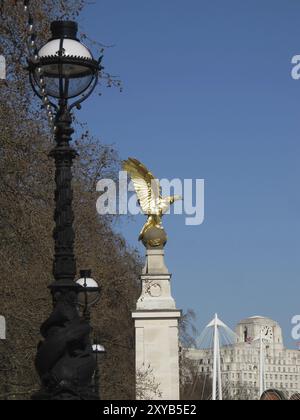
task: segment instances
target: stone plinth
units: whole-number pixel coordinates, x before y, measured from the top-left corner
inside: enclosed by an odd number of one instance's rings
[[[178,322],[181,316],[181,311],[176,309],[176,304],[171,294],[171,276],[164,262],[164,249],[147,249],[146,262],[141,278],[142,286],[142,292],[137,304],[137,309],[133,314],[133,318],[135,322],[136,338],[136,364],[137,374],[148,369],[151,376],[149,382],[153,381],[158,387],[158,392],[153,393],[153,387],[150,386],[144,394],[143,399],[179,400],[179,349]]]
[[[142,293],[137,303],[137,310],[166,310],[164,309],[172,310],[176,309],[176,305],[171,293],[171,274],[169,273],[164,261],[164,249],[158,249],[156,250],[147,250],[146,259],[146,264],[141,277],[142,287]]]

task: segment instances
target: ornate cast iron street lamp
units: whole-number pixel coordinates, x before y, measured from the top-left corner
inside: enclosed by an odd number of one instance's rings
[[[39,345],[36,360],[36,367],[42,381],[42,390],[32,398],[39,399],[92,399],[91,384],[96,365],[90,338],[90,326],[86,319],[81,319],[78,310],[78,295],[82,290],[82,285],[75,282],[76,264],[74,253],[74,238],[72,201],[73,197],[72,186],[72,166],[77,154],[70,144],[73,132],[71,110],[75,107],[80,108],[80,104],[89,96],[97,85],[99,73],[102,69],[101,60],[95,61],[89,49],[77,40],[77,23],[68,21],[56,21],[51,24],[52,37],[29,62],[30,80],[35,93],[42,99],[50,119],[54,108],[55,112],[55,136],[56,146],[50,154],[56,164],[55,221],[54,237],[55,245],[55,255],[53,269],[55,281],[50,287],[53,298],[53,311],[50,317],[41,327],[41,333],[44,339]]]

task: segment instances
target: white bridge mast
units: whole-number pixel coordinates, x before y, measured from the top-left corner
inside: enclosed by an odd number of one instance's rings
[[[212,322],[208,324],[206,328],[213,328],[214,331],[213,336],[214,340],[213,359],[214,360],[213,367],[213,379],[212,400],[214,401],[223,399],[222,386],[222,371],[221,364],[220,343],[220,339],[219,330],[222,326],[222,328],[228,328],[222,321],[218,319],[218,315],[216,314]]]

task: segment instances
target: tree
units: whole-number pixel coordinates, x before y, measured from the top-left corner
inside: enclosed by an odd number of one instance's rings
[[[54,168],[48,154],[52,147],[52,137],[38,99],[33,96],[25,69],[27,52],[25,44],[26,36],[22,1],[7,0],[0,2],[0,52],[7,60],[7,82],[0,85],[0,264],[1,271],[0,286],[0,314],[5,316],[7,321],[7,341],[0,341],[0,399],[27,399],[40,387],[34,367],[34,358],[39,337],[39,325],[48,317],[51,309],[51,299],[47,287],[53,280],[52,276],[53,242],[52,236],[53,214]],[[101,302],[92,314],[92,325],[101,332],[101,343],[107,348],[107,357],[101,368],[102,399],[133,399],[135,392],[134,353],[134,332],[131,313],[139,293],[138,275],[141,269],[140,258],[136,251],[129,249],[123,238],[113,231],[113,219],[100,217],[96,214],[96,199],[95,184],[101,177],[116,176],[119,166],[117,151],[93,138],[84,126],[78,125],[78,137],[74,139],[78,146],[80,157],[74,168],[74,198],[77,268],[93,268],[93,276],[100,281],[102,288]],[[56,18],[76,18],[87,2],[83,0],[62,1],[58,0],[31,0],[31,7],[40,44],[49,38],[49,23]],[[111,84],[113,80],[105,74],[103,82]]]
[[[150,364],[149,366],[144,366],[136,372],[136,400],[153,400],[161,398],[162,394],[160,390],[160,385],[157,381]]]
[[[209,373],[200,372],[198,361],[191,360],[188,356],[189,349],[196,347],[197,344],[198,330],[195,325],[196,319],[196,315],[193,310],[189,309],[182,317],[179,324],[180,350],[180,390],[181,400],[207,400],[211,399],[212,391],[212,381]]]
[[[198,330],[196,326],[195,327],[196,318],[196,314],[192,309],[188,309],[186,313],[183,313],[183,314],[179,322],[179,340],[183,348],[195,347],[197,343]]]
[[[200,371],[197,361],[190,360],[185,353],[181,357],[181,400],[210,400],[212,396],[212,379],[209,373]]]

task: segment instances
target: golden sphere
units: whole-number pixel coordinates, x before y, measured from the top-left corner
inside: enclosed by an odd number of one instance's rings
[[[163,249],[165,246],[167,242],[167,235],[164,229],[162,228],[154,227],[150,227],[144,234],[142,240],[142,241],[144,245],[147,249]]]

